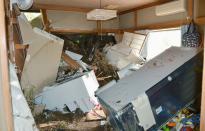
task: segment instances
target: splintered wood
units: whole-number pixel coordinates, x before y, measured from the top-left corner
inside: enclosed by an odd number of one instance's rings
[[[71,65],[71,68],[75,69],[79,69],[80,67],[80,65],[74,60],[66,54],[63,52],[62,53],[62,58],[70,67]]]

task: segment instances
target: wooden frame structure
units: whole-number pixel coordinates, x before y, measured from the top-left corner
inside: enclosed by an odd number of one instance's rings
[[[151,29],[158,29],[169,28],[178,27],[182,25],[189,24],[194,18],[194,0],[187,0],[188,6],[188,12],[187,10],[188,18],[186,19],[178,20],[166,22],[154,24],[151,24],[142,26],[138,26],[137,19],[137,11],[142,9],[158,5],[163,4],[167,2],[169,2],[172,0],[161,0],[163,1],[155,2],[151,3],[140,7],[138,7],[121,12],[117,13],[120,15],[122,15],[128,13],[134,12],[134,16],[133,18],[134,22],[134,26],[133,28],[125,29],[102,29],[101,32],[100,31],[101,24],[98,20],[97,23],[97,29],[95,30],[73,30],[65,29],[61,30],[57,29],[51,29],[50,32],[57,33],[99,33],[106,33],[110,32],[115,33],[122,33],[125,31],[127,31],[132,32],[136,30]],[[51,10],[57,10],[68,11],[87,12],[91,10],[92,9],[83,9],[81,8],[75,9],[71,7],[67,8],[63,7],[56,7],[41,5],[36,6],[39,8]],[[202,108],[201,106],[202,111],[201,114],[205,114],[205,72],[204,70],[203,83],[203,88],[202,95],[203,93],[202,100]],[[197,24],[202,25],[204,25],[205,23],[205,17],[201,17],[194,20]],[[205,115],[202,115],[201,120],[201,131],[205,131]],[[44,19],[44,24],[46,21],[46,19]]]
[[[1,111],[3,111],[0,117],[0,130],[5,131],[14,131],[13,124],[13,119],[11,99],[10,86],[9,81],[8,56],[7,48],[8,36],[8,26],[6,13],[8,13],[7,10],[6,10],[9,4],[7,1],[1,0],[0,1],[0,29],[1,27],[0,36],[0,93],[1,91],[0,100],[2,105],[0,105]]]
[[[2,108],[4,112],[4,116],[1,116],[0,120],[3,119],[5,120],[3,125],[0,124],[1,128],[1,130],[12,131],[14,130],[13,125],[12,109],[11,104],[11,97],[9,83],[8,61],[7,45],[8,41],[8,34],[6,29],[7,27],[5,19],[5,10],[4,6],[5,4],[4,0],[0,0],[0,26],[2,30],[0,33],[0,91],[4,95],[0,96],[0,97],[3,101],[3,106],[1,107],[0,108]],[[133,28],[127,29],[102,29],[102,33],[110,33],[110,32],[117,33],[121,33],[124,31],[131,31],[143,29],[157,29],[166,28],[177,27],[181,25],[189,23],[193,18],[193,0],[188,0],[188,10],[189,20],[180,20],[160,23],[141,26],[138,26],[137,19],[137,12],[138,10],[165,3],[170,1],[172,0],[161,0],[163,1],[153,3],[125,11],[119,13],[119,15],[121,15],[132,12],[135,14],[133,18],[135,24]],[[76,12],[87,12],[91,10],[91,9],[78,8],[61,6],[47,5],[34,5],[33,9],[34,8],[41,9],[41,11],[43,18],[43,23],[46,31],[54,33],[101,33],[99,30],[101,26],[98,20],[96,30],[79,30],[59,29],[54,29],[50,27],[50,23],[48,19],[47,12],[45,11],[50,10],[75,11]],[[204,70],[203,77],[202,98],[201,110],[201,114],[205,114],[205,70]],[[196,23],[200,25],[205,25],[205,17],[200,17],[195,20]],[[201,131],[205,131],[205,115],[201,115]],[[25,49],[28,47],[26,46],[16,45],[15,48],[18,49]],[[205,69],[205,63],[204,65],[204,69]]]
[[[205,57],[204,58],[203,71],[202,87],[202,91],[201,102],[201,111],[200,126],[200,131],[205,131],[205,114],[204,116],[205,112]],[[203,25],[205,26],[205,17],[200,17],[196,19],[195,22],[199,25]],[[204,28],[204,34],[203,41],[205,45],[205,27]],[[204,56],[205,56],[205,51],[204,52]]]
[[[195,22],[200,25],[205,25],[205,15],[204,17],[200,17],[196,18]]]
[[[147,29],[157,29],[168,28],[179,27],[179,26],[184,24],[188,24],[193,17],[193,0],[188,0],[188,14],[190,18],[189,20],[186,19],[160,23],[147,25],[142,26],[138,26],[137,19],[137,11],[143,9],[150,7],[160,5],[171,1],[173,0],[160,0],[162,1],[155,2],[138,7],[124,11],[117,13],[120,15],[126,14],[129,13],[134,12],[134,14],[133,19],[135,24],[134,27],[127,29],[103,29],[102,28],[101,33],[123,33],[124,31],[128,31],[132,32],[136,30]],[[47,14],[46,15],[46,10],[54,10],[63,11],[82,12],[86,13],[91,10],[93,9],[78,8],[63,6],[58,6],[42,4],[34,4],[33,8],[36,9],[40,9],[43,17],[43,21],[45,30],[49,32],[56,33],[64,34],[67,33],[80,33],[91,34],[95,34],[99,33],[100,23],[99,21],[96,21],[96,25],[97,25],[96,29],[92,30],[71,29],[57,29],[50,27],[50,29],[49,30],[48,25],[50,25]]]

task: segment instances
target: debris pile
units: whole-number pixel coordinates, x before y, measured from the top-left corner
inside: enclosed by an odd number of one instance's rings
[[[95,93],[99,87],[105,86],[113,80],[117,80],[129,74],[132,67],[137,67],[128,64],[141,64],[138,60],[137,53],[139,53],[143,44],[145,36],[141,35],[135,35],[131,33],[125,33],[122,44],[117,44],[113,35],[59,35],[57,36],[36,28],[32,28],[30,24],[22,14],[18,17],[23,43],[26,43],[28,48],[24,50],[25,56],[24,66],[20,73],[20,82],[29,106],[39,128],[45,130],[61,129],[78,130],[93,130],[91,129],[99,130],[102,128],[107,130],[112,129],[107,127],[108,123],[106,121],[107,117],[95,96]],[[126,65],[127,67],[122,72],[118,72],[119,68],[108,59],[108,52],[112,52],[114,48],[120,45],[126,45],[126,50],[131,50],[131,54],[125,55]],[[129,45],[127,41],[128,38],[127,34],[128,34],[134,37],[130,39]],[[123,53],[121,49],[121,53],[115,57],[121,57]]]
[[[194,110],[192,109],[194,108],[186,108],[184,109],[176,115],[177,116],[173,118],[164,126],[163,126],[161,130],[166,131],[170,131],[174,130],[179,131],[199,131],[200,121],[200,114],[199,114]]]
[[[113,36],[102,36],[102,39],[100,36],[86,35],[61,35],[59,36],[65,40],[64,45],[64,50],[65,50],[77,53],[82,55],[82,61],[91,66],[89,67],[94,70],[95,74],[100,85],[100,87],[104,86],[105,85],[114,79],[117,80],[118,80],[117,68],[116,67],[111,65],[107,60],[105,55],[103,51],[104,47],[114,45],[116,44],[115,40]]]
[[[42,30],[34,28],[34,30],[22,14],[19,18],[23,40],[28,44],[28,49],[24,50],[26,52],[24,66],[21,72],[20,78],[20,82],[26,98],[30,107],[32,113],[39,127],[46,128],[53,128],[53,126],[58,129],[62,129],[64,128],[72,130],[83,130],[89,128],[96,128],[107,125],[106,121],[103,125],[101,122],[106,120],[106,116],[99,104],[94,92],[100,87],[95,74],[99,73],[100,81],[104,81],[112,77],[111,73],[103,73],[113,68],[104,61],[103,67],[99,67],[105,58],[101,53],[97,51],[101,48],[101,44],[94,44],[97,42],[90,42],[86,48],[82,48],[83,44],[81,45],[76,42],[71,44],[63,43],[68,39],[63,39]],[[92,122],[88,124],[87,121],[98,121],[96,122]],[[27,35],[32,37],[31,39],[27,39]],[[48,125],[45,124],[41,125],[43,123],[48,123]],[[114,72],[114,69],[109,72]],[[101,75],[106,75],[105,77]]]

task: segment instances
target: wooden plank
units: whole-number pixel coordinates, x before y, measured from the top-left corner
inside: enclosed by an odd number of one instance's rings
[[[191,21],[193,19],[194,7],[194,1],[192,0],[188,0],[188,17]]]
[[[17,5],[18,4],[14,4],[12,7],[13,11],[12,12],[12,17],[11,15],[10,19],[14,19],[16,21],[14,22],[11,21],[10,26],[11,27],[9,31],[10,32],[10,36],[9,39],[10,37],[9,45],[10,59],[16,66],[17,72],[19,74],[17,74],[20,81],[21,76],[21,72],[22,72],[26,56],[26,50],[21,49],[21,50],[15,48],[16,45],[14,44],[22,44],[23,42],[22,35],[20,29],[19,22],[18,24],[17,16],[21,15],[20,14],[20,11]],[[12,61],[11,54],[12,56],[11,52],[14,52],[14,60]],[[18,48],[18,45],[17,46]]]
[[[153,24],[142,26],[138,26],[137,30],[138,28],[138,30],[147,29],[158,29],[171,28],[178,27],[182,25],[185,25],[190,23],[191,22],[186,19],[182,20],[180,20],[165,22],[161,23]]]
[[[125,31],[132,32],[136,30],[152,29],[160,29],[169,28],[173,28],[178,27],[182,25],[188,24],[191,22],[186,19],[182,20],[180,20],[165,22],[159,23],[146,25],[140,26],[139,26],[136,28],[130,28],[121,30],[124,32]]]
[[[23,50],[28,49],[29,45],[21,44],[15,44],[15,49],[19,50]]]
[[[76,34],[74,33],[78,34],[76,33],[89,34],[93,34],[98,32],[95,30],[90,30],[76,29],[58,29],[52,28],[50,31],[50,32],[55,33],[64,34],[69,33],[73,33]]]
[[[47,12],[45,9],[41,9],[40,11],[42,15],[42,21],[44,26],[44,30],[48,32],[49,32],[50,28],[50,23],[48,19]]]
[[[97,32],[99,36],[102,32],[101,31],[102,25],[102,21],[97,21]]]
[[[134,22],[136,29],[138,25],[137,18],[138,20],[138,14],[136,10],[134,13]]]
[[[102,29],[102,33],[120,33],[121,31],[121,29]]]
[[[202,91],[201,106],[201,110],[200,125],[200,131],[205,131],[205,57],[204,57],[203,72],[202,87]],[[204,51],[204,56],[205,54],[205,49]],[[204,30],[205,32],[205,27]],[[205,41],[204,42],[205,44]]]
[[[65,11],[80,12],[88,12],[92,10],[91,8],[85,8],[75,7],[67,6],[59,5],[45,4],[38,4],[34,3],[33,8],[32,6],[33,10],[41,9],[50,10],[56,10]]]
[[[62,59],[70,66],[74,69],[79,69],[80,67],[80,65],[74,60],[66,54],[63,52],[62,55]]]
[[[127,10],[120,12],[117,14],[121,15],[132,12],[143,9],[148,8],[154,6],[160,5],[168,2],[172,1],[174,0],[159,0],[161,1],[154,2],[141,6],[137,7]]]
[[[10,3],[4,3],[4,0],[0,0],[0,30],[1,28],[0,35],[0,93],[1,91],[0,100],[0,107],[3,114],[3,116],[0,116],[0,127],[2,131],[14,131],[13,124],[12,106],[11,101],[11,97],[9,79],[9,74],[8,63],[7,44],[7,36],[8,38],[7,30],[7,26],[5,18],[6,18],[5,10],[8,11],[8,5],[6,5]]]
[[[205,17],[200,17],[196,19],[195,22],[196,23],[200,25],[205,25]]]
[[[88,30],[74,29],[52,29],[49,31],[55,34],[65,34],[69,33],[78,34],[97,34],[98,32],[97,28],[96,30]],[[102,31],[100,32],[105,33],[118,33],[122,30],[118,29],[102,29]]]

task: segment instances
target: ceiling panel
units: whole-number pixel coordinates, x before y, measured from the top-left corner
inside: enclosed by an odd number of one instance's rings
[[[77,7],[86,8],[99,8],[100,6],[100,0],[35,0],[35,3],[42,4],[51,4],[67,6]],[[159,1],[161,0],[102,0],[102,7],[105,7],[111,5],[117,6],[117,9],[120,11],[122,11],[136,7],[151,3],[154,2]]]

